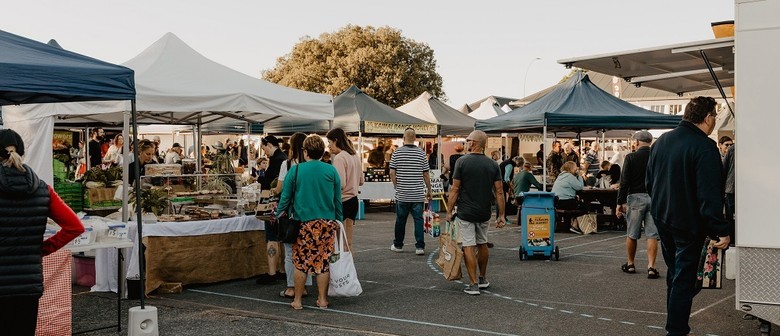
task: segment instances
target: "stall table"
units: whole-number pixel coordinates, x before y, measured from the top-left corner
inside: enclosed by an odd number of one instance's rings
[[[145,247],[146,274],[145,293],[150,293],[166,282],[177,282],[183,285],[197,283],[211,283],[230,280],[250,278],[268,272],[264,222],[253,216],[240,216],[231,218],[198,221],[176,222],[161,222],[150,224],[144,224],[142,241]],[[129,259],[127,279],[139,279],[137,227],[133,221],[128,226],[128,235],[135,243]]]
[[[590,212],[597,212],[597,223],[600,224],[610,223],[614,229],[621,229],[622,225],[622,221],[616,215],[618,189],[589,188],[585,188],[577,192],[577,194]],[[605,211],[605,207],[609,208],[609,211]]]
[[[386,199],[391,199],[391,200],[395,198],[395,190],[394,186],[392,182],[365,182],[360,188],[358,198],[361,200]]]

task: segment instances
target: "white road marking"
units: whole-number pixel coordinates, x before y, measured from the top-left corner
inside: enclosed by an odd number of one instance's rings
[[[696,315],[699,313],[704,311],[721,303],[727,300],[729,300],[735,296],[735,294],[733,294],[731,295],[726,297],[716,302],[698,310],[695,312],[691,314],[691,317]]]
[[[317,309],[313,306],[304,306],[313,310],[331,313],[335,313],[392,321],[406,323],[421,325],[444,328],[491,335],[514,336],[518,336],[520,335],[488,331],[451,325],[435,323],[413,320],[366,314],[346,311],[330,308],[326,310]],[[289,305],[289,302],[284,302],[261,299],[236,295],[192,289],[188,289],[188,291],[205,294],[242,299],[267,303],[286,305]]]

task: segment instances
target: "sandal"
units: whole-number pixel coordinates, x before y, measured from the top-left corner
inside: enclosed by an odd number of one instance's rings
[[[290,288],[282,290],[279,294],[279,296],[285,298],[294,299],[296,295],[292,294],[292,295],[286,293],[288,292],[286,291]],[[302,295],[302,297],[307,297],[309,293],[305,292]]]
[[[323,305],[321,305],[319,300],[317,300],[316,303],[317,307],[321,309],[328,309],[328,305],[327,303]]]
[[[292,303],[289,305],[295,310],[302,310],[303,308],[303,306],[302,305],[298,306],[297,306]]]
[[[635,264],[630,264],[626,263],[621,266],[621,270],[626,273],[632,273],[630,274],[636,273],[636,269],[634,265]]]
[[[660,275],[658,271],[654,268],[653,267],[649,267],[648,270],[648,276],[647,274],[648,279],[656,279],[660,277]]]

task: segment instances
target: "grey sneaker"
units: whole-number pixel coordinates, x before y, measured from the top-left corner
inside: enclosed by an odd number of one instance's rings
[[[415,252],[416,255],[421,256],[425,255],[425,253],[424,249],[420,248],[417,248]]]
[[[482,277],[479,277],[478,288],[481,289],[485,289],[489,287],[490,285],[489,281]]]
[[[392,244],[390,248],[391,251],[396,252],[401,252],[403,251],[403,247],[398,248],[397,246],[396,248],[394,244]]]
[[[470,295],[480,295],[480,290],[478,285],[476,284],[470,284],[472,285],[467,285],[464,290],[464,292]]]

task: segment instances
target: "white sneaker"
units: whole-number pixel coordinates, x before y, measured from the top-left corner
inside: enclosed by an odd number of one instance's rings
[[[420,248],[417,248],[415,252],[415,254],[420,256],[425,255],[425,253],[424,249]]]
[[[396,252],[401,252],[403,251],[403,247],[399,248],[395,247],[395,246],[393,243],[390,248],[391,251]]]

